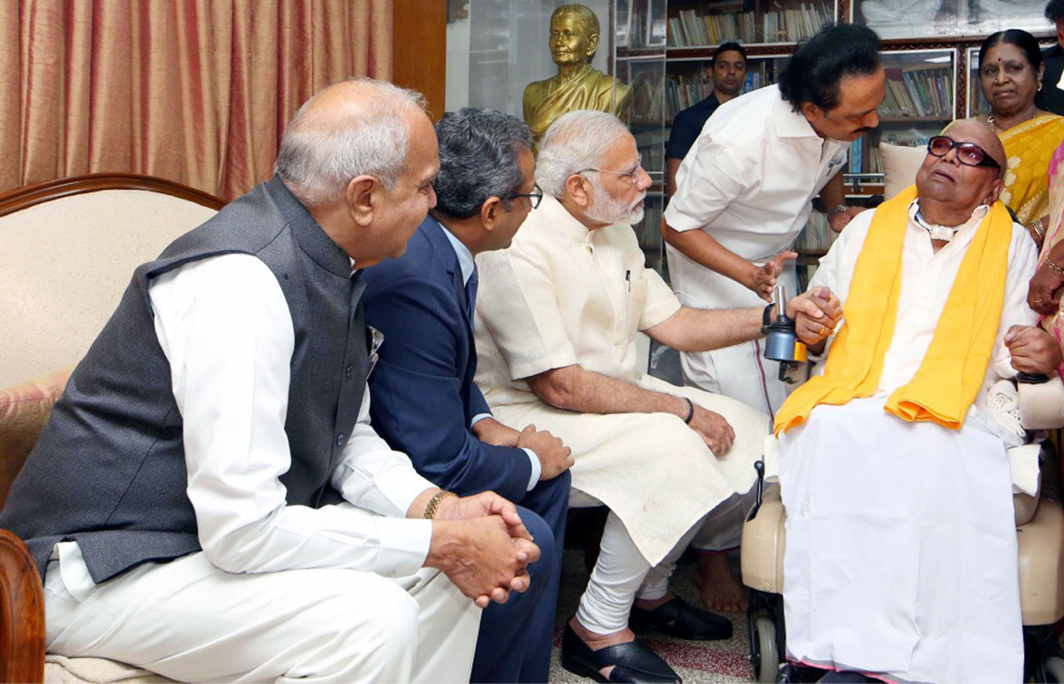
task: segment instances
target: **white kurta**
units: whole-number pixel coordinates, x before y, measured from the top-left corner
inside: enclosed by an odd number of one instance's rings
[[[697,520],[734,493],[749,491],[755,477],[753,466],[768,428],[767,416],[730,399],[672,385],[645,375],[645,361],[638,360],[634,334],[665,321],[680,309],[680,304],[659,275],[647,267],[631,226],[617,225],[590,232],[549,195],[525,221],[509,249],[478,255],[479,284],[477,310],[478,384],[499,420],[518,427],[531,423],[555,433],[574,450],[573,487],[603,502],[621,518],[644,558],[655,566]],[[661,413],[581,414],[548,407],[533,394],[524,378],[570,364],[661,392],[686,396],[725,417],[735,429],[736,439],[730,453],[716,459],[697,434],[674,415]]]
[[[778,253],[791,248],[810,215],[812,200],[845,163],[848,144],[820,138],[800,113],[794,113],[773,84],[725,103],[710,118],[677,172],[677,190],[664,213],[668,225],[678,231],[702,229],[729,250],[753,263],[761,263]],[[787,394],[787,386],[776,379],[776,365],[762,362],[757,342],[750,342],[719,350],[682,353],[682,365],[688,381],[710,391],[721,392],[768,413],[777,409]],[[727,308],[756,306],[765,304],[755,293],[732,279],[704,267],[668,245],[667,252],[671,282],[682,304],[699,308]],[[792,296],[798,288],[793,263],[779,279]],[[766,387],[750,380],[765,374]]]
[[[839,406],[815,407],[806,424],[783,435],[780,441],[780,483],[787,516],[787,542],[784,559],[784,594],[788,649],[792,658],[824,666],[878,673],[900,681],[949,682],[1007,682],[1021,679],[1023,656],[1011,482],[1005,445],[991,430],[989,414],[978,407],[991,383],[1014,374],[1002,336],[1012,324],[1032,325],[1036,316],[1025,303],[1027,284],[1035,269],[1037,251],[1021,226],[1013,226],[1003,313],[986,381],[961,430],[951,431],[931,423],[907,423],[882,410],[888,394],[912,378],[926,352],[963,257],[985,210],[979,210],[950,243],[934,254],[927,232],[910,221],[903,245],[902,284],[894,333],[876,395]],[[845,301],[857,258],[871,223],[872,211],[856,216],[824,259],[810,286],[827,285]]]

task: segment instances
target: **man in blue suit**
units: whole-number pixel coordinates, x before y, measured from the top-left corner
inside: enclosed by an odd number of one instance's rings
[[[442,166],[429,192],[436,192],[438,203],[410,241],[404,256],[366,269],[366,322],[384,335],[376,367],[370,378],[372,422],[394,449],[407,452],[419,473],[435,484],[462,496],[490,489],[519,505],[520,515],[542,551],[539,561],[529,566],[531,585],[527,592],[484,610],[472,672],[473,681],[547,681],[570,482],[571,452],[554,435],[527,425],[521,432],[495,420],[474,380],[477,358],[473,335],[477,279],[474,257],[479,252],[507,248],[524,218],[543,195],[534,184],[530,133],[523,121],[499,112],[467,109],[446,114],[436,126]]]

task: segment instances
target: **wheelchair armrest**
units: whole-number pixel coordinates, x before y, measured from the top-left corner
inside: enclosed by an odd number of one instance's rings
[[[1024,382],[1017,383],[1019,402],[1019,407],[1022,425],[1029,430],[1046,430],[1064,427],[1064,385],[1058,375],[1054,374],[1047,382],[1035,384]]]

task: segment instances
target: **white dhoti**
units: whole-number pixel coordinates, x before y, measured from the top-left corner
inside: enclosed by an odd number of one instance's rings
[[[529,424],[556,434],[572,451],[575,463],[571,470],[573,487],[599,500],[621,519],[640,552],[650,565],[657,565],[700,518],[737,493],[749,492],[757,475],[752,464],[759,458],[768,426],[768,417],[735,400],[686,387],[678,387],[645,375],[637,383],[645,389],[687,397],[703,407],[721,414],[734,428],[736,436],[732,449],[721,458],[715,457],[696,432],[674,415],[662,413],[635,413],[600,415],[577,413],[553,408],[537,400],[491,407],[501,422],[519,428]],[[732,524],[728,534],[737,539],[740,526]]]
[[[46,644],[49,654],[108,658],[142,667],[179,681],[376,682],[467,682],[470,675],[481,611],[440,572],[426,568],[407,578],[389,578],[363,571],[333,568],[293,570],[258,574],[230,574],[217,569],[201,551],[164,563],[148,562],[98,585],[93,583],[75,543],[62,544],[59,559],[49,561],[45,581]]]
[[[780,484],[787,515],[787,541],[784,559],[784,599],[788,649],[792,658],[825,667],[883,674],[894,680],[922,682],[1008,682],[1021,680],[1023,657],[1016,542],[1008,458],[1002,441],[970,423],[955,432],[930,423],[906,423],[883,411],[883,398],[853,399],[844,406],[817,406],[805,425],[780,437]]]

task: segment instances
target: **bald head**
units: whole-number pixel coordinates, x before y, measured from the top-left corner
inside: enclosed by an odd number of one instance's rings
[[[1004,148],[992,126],[980,118],[968,118],[953,121],[944,128],[941,134],[948,136],[958,142],[972,142],[977,144],[991,156],[999,165],[1000,175],[1003,176],[1007,166]]]
[[[371,175],[379,178],[385,187],[393,187],[404,168],[409,147],[411,122],[416,117],[424,117],[425,100],[421,94],[383,81],[361,78],[334,84],[317,93],[301,107],[287,127],[282,139],[275,170],[304,205],[311,207],[330,202],[340,197],[349,181],[361,175]]]

